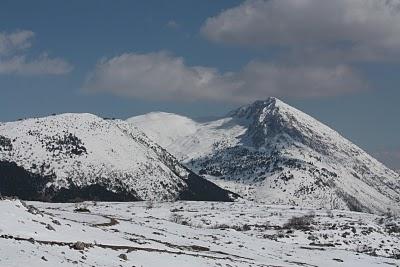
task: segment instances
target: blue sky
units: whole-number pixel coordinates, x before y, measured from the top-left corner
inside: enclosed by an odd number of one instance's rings
[[[218,116],[255,99],[276,96],[313,116],[332,127],[354,142],[383,160],[392,167],[400,167],[400,88],[400,51],[395,47],[400,47],[400,17],[397,0],[389,3],[382,0],[351,1],[335,0],[323,6],[320,1],[306,1],[300,6],[285,0],[278,4],[276,0],[222,1],[31,1],[13,1],[1,1],[0,18],[0,121],[65,112],[89,112],[102,116],[123,118],[158,110],[178,113],[194,117]],[[353,16],[348,20],[351,10],[358,10],[362,17]],[[143,75],[143,68],[151,70],[148,77]],[[332,12],[327,20],[326,12]]]

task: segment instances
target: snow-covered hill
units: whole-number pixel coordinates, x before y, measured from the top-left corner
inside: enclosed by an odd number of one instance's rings
[[[318,266],[335,267],[400,266],[400,222],[399,218],[344,211],[309,210],[302,208],[260,205],[253,202],[216,203],[212,202],[166,202],[149,204],[145,202],[115,203],[88,202],[83,205],[33,202],[24,203],[17,200],[2,200],[0,204],[0,267],[79,266],[172,266],[238,266],[255,267],[278,266]],[[84,206],[87,212],[80,212]]]
[[[258,101],[233,111],[227,116],[221,119],[204,123],[199,123],[181,116],[165,113],[152,113],[128,119],[130,123],[140,128],[152,139],[164,147],[189,167],[219,184],[249,198],[268,203],[297,205],[313,207],[321,207],[381,213],[390,209],[396,212],[400,212],[400,180],[398,174],[389,169],[335,131],[304,113],[275,98],[270,98],[264,101]]]
[[[106,120],[90,114],[63,114],[44,118],[30,119],[0,124],[0,193],[4,195],[16,195],[25,199],[36,199],[54,201],[66,201],[76,199],[92,199],[121,201],[134,200],[174,200],[178,199],[195,200],[218,200],[225,201],[230,200],[230,193],[193,173],[180,164],[174,157],[148,138],[140,131],[126,122],[118,120]]]

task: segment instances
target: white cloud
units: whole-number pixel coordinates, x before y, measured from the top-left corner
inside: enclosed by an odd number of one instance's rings
[[[0,33],[0,74],[34,75],[41,75],[45,74],[52,75],[57,75],[69,73],[74,68],[67,62],[60,58],[51,58],[45,53],[36,58],[28,59],[27,53],[28,53],[27,49],[31,48],[31,41],[34,36],[34,33],[30,31],[18,31],[11,33]]]
[[[13,53],[17,51],[26,49],[32,46],[30,40],[34,37],[34,33],[31,31],[17,31],[9,34],[5,33],[0,33],[0,55],[5,55]]]
[[[308,97],[322,97],[346,94],[368,89],[368,85],[361,77],[358,73],[349,66],[343,65],[300,65],[286,65],[279,65],[257,61],[253,61],[244,67],[242,71],[236,74],[236,79],[243,82],[242,89],[243,96],[246,97],[246,92],[250,92],[253,98],[265,98],[266,94],[271,96]]]
[[[285,66],[257,61],[252,61],[241,70],[237,72],[221,73],[213,68],[198,66],[187,66],[182,58],[173,56],[165,52],[142,54],[129,53],[109,59],[104,59],[100,61],[92,72],[88,75],[84,89],[95,92],[107,92],[123,96],[154,100],[167,100],[184,101],[207,100],[244,103],[256,99],[261,99],[271,96],[284,96],[307,97],[327,96],[341,94],[366,89],[366,84],[362,79],[352,68],[343,65],[335,66]]]
[[[354,60],[400,60],[400,0],[336,0],[332,1],[310,0],[248,0],[240,5],[224,11],[214,17],[208,18],[200,30],[208,39],[217,42],[254,46],[276,45],[287,47],[295,47],[299,50],[305,47],[318,47],[317,52],[325,52],[332,53],[332,58],[338,55],[343,59]]]
[[[220,75],[215,69],[203,67],[189,67],[184,64],[183,58],[175,57],[165,52],[156,52],[158,53],[140,54],[129,53],[106,60],[101,60],[97,65],[95,69],[88,77],[85,88],[94,91],[106,91],[120,95],[150,99],[166,100],[177,99],[200,99],[210,97],[218,97],[218,91],[222,90],[226,83],[221,82],[223,75]]]
[[[44,54],[33,60],[28,61],[25,56],[15,56],[4,61],[0,60],[0,73],[5,74],[35,75],[47,74],[52,75],[58,75],[67,73],[71,71],[72,67],[70,64],[59,58],[49,58],[47,54]]]

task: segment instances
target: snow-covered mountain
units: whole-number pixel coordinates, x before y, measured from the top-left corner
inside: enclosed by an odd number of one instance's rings
[[[275,98],[270,98],[264,101],[257,101],[233,111],[223,118],[205,123],[199,123],[181,116],[167,113],[152,113],[127,119],[129,122],[143,130],[147,136],[168,150],[190,168],[221,185],[249,198],[268,203],[297,205],[382,213],[390,209],[395,212],[400,212],[400,180],[398,174],[389,169],[335,131],[306,114],[290,106]]]
[[[106,120],[90,114],[63,114],[44,118],[30,119],[14,122],[0,123],[0,194],[7,195],[16,195],[25,199],[57,201],[71,201],[75,199],[91,199],[121,201],[130,200],[174,200],[178,199],[193,200],[217,200],[226,201],[231,200],[231,194],[190,171],[182,165],[169,153],[148,138],[140,131],[124,121],[118,120]]]

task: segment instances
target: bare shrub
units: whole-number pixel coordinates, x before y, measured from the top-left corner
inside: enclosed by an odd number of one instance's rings
[[[88,204],[83,202],[81,203],[76,203],[75,206],[74,212],[85,212],[90,213],[90,210],[88,208]]]
[[[333,214],[332,210],[328,210],[330,209],[326,210],[327,216],[330,218],[334,218],[334,214]]]
[[[231,227],[235,230],[238,231],[247,231],[251,230],[251,229],[250,225],[246,224],[242,224],[244,225],[235,226]]]
[[[311,213],[308,214],[300,217],[298,217],[294,216],[288,220],[288,222],[283,225],[283,228],[286,229],[307,230],[308,230],[312,229],[312,225],[315,214]]]
[[[251,226],[247,224],[240,225],[236,225],[220,224],[215,224],[211,226],[208,228],[215,229],[223,229],[221,230],[228,229],[232,229],[238,231],[247,231],[251,230]]]
[[[183,216],[179,214],[173,213],[172,215],[171,213],[170,220],[171,222],[183,225],[189,225],[189,223]]]
[[[154,205],[152,201],[147,201],[146,205],[146,209],[149,209],[147,210],[154,208]]]
[[[229,229],[230,227],[229,225],[225,224],[216,224],[212,225],[208,228],[213,229]]]

